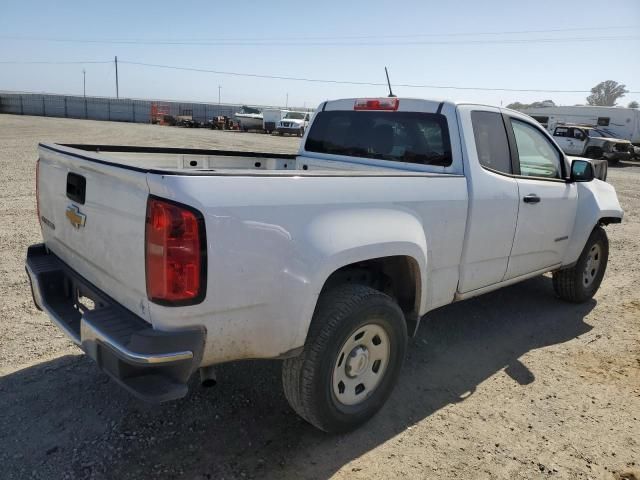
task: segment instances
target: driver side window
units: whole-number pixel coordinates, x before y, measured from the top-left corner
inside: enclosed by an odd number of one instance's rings
[[[511,119],[511,124],[513,129],[520,167],[520,175],[525,176],[551,178],[561,178],[561,158],[560,154],[545,135],[534,127],[526,123],[515,119]]]

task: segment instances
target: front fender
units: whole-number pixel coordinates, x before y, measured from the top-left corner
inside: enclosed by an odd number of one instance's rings
[[[592,230],[603,219],[622,219],[623,211],[619,203],[614,187],[608,183],[595,179],[590,182],[578,182],[578,203],[575,221],[569,244],[563,259],[563,266],[572,265],[577,261]]]
[[[408,256],[415,260],[420,270],[420,306],[424,305],[427,299],[426,276],[428,261],[428,242],[420,219],[408,210],[398,209],[375,208],[359,209],[338,210],[325,213],[311,220],[305,231],[305,243],[314,253],[316,258],[314,272],[310,279],[310,294],[304,309],[297,343],[301,345],[304,343],[318,298],[326,281],[333,272],[345,266],[367,260],[392,256]]]

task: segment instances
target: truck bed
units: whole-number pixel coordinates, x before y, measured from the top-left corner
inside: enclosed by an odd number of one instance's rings
[[[365,160],[357,161],[337,161],[290,154],[263,152],[181,148],[82,144],[40,144],[40,148],[90,161],[146,173],[193,175],[298,175],[325,175],[329,176],[364,175],[400,176],[421,174],[426,175],[441,175],[443,174],[414,169],[411,165],[398,163],[392,167],[369,163]]]
[[[275,358],[300,345],[306,327],[295,319],[311,317],[317,296],[328,274],[340,267],[345,250],[352,262],[358,261],[359,242],[367,242],[366,258],[405,255],[425,259],[427,251],[411,245],[426,245],[425,232],[437,232],[429,242],[432,249],[445,252],[428,263],[434,281],[420,293],[420,304],[449,304],[455,288],[467,214],[467,179],[460,174],[404,170],[422,166],[397,162],[395,168],[365,163],[367,159],[336,161],[303,155],[148,147],[42,144],[39,149],[38,184],[39,214],[45,247],[89,284],[157,329],[165,331],[204,327],[212,339],[243,338],[243,342],[208,342],[203,354],[204,365],[246,358]],[[205,220],[207,276],[205,302],[174,308],[150,302],[146,290],[145,241],[148,201],[152,196],[189,207],[200,213]]]

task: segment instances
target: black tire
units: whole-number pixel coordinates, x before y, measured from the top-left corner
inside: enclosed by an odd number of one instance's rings
[[[599,147],[589,147],[585,153],[586,158],[597,159],[601,159],[603,156],[603,150]]]
[[[592,232],[586,243],[584,248],[577,262],[573,267],[557,271],[553,273],[553,285],[555,292],[559,298],[575,303],[582,303],[592,298],[598,290],[604,276],[607,266],[609,251],[608,239],[606,233],[602,227],[597,226]],[[590,269],[590,255],[594,257],[594,245],[597,250],[598,258],[598,265],[597,269]],[[591,277],[589,281],[585,277],[587,274]]]
[[[283,365],[282,376],[285,395],[291,406],[302,418],[325,432],[341,432],[350,430],[367,421],[383,406],[395,384],[405,356],[407,337],[406,324],[403,313],[396,303],[386,294],[366,286],[354,284],[344,284],[322,294],[316,307],[303,352],[297,357],[285,360]],[[389,353],[387,365],[374,389],[355,405],[345,405],[338,400],[333,385],[334,368],[338,365],[338,357],[346,342],[358,337],[358,329],[368,327],[383,328],[389,342]]]

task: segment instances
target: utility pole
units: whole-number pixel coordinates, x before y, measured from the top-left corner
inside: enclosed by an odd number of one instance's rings
[[[221,85],[219,85],[218,88],[218,104],[222,103],[221,102]]]
[[[89,118],[88,117],[87,101],[86,96],[86,71],[83,67],[83,91],[84,103],[84,107],[85,119]]]
[[[287,91],[286,98],[286,103],[285,108],[288,108],[288,97],[289,95]]]
[[[116,95],[118,99],[119,97],[119,92],[118,73],[118,63],[117,56],[115,56],[115,70],[116,88]]]

